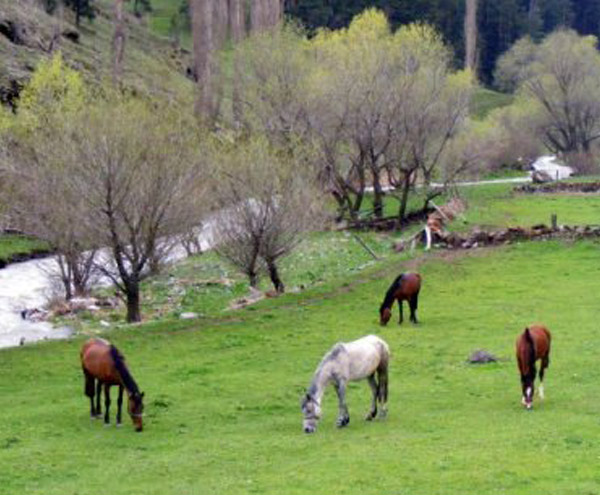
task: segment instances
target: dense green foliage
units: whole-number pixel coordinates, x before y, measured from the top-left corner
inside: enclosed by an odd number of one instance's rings
[[[560,26],[572,27],[582,34],[600,35],[600,0],[541,0],[534,2],[527,0],[480,0],[478,10],[478,22],[480,41],[480,70],[485,81],[490,82],[497,58],[519,38],[527,34],[538,39]],[[375,6],[386,12],[394,26],[416,21],[422,21],[434,24],[454,48],[458,64],[462,60],[464,53],[463,43],[464,0],[296,0],[288,2],[288,12],[299,19],[311,29],[322,27],[336,28],[347,25],[354,15],[368,7]]]

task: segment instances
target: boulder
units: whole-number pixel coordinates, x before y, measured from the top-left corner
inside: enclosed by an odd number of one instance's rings
[[[495,356],[487,351],[483,350],[478,350],[473,352],[468,359],[468,362],[472,364],[484,364],[492,362],[496,362],[499,360]]]

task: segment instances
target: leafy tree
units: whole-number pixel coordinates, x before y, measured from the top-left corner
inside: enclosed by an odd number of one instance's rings
[[[592,36],[581,37],[571,30],[560,30],[550,35],[538,45],[531,46],[528,42],[517,44],[499,62],[499,74],[513,74],[512,80],[518,81],[518,98],[514,105],[527,107],[528,118],[535,118],[536,124],[532,137],[537,139],[551,152],[560,154],[568,159],[575,157],[575,164],[591,164],[597,151],[600,135],[600,89],[597,82],[600,78],[600,54],[597,49],[597,39]]]

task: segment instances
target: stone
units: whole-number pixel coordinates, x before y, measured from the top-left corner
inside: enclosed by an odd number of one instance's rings
[[[473,352],[468,359],[468,362],[472,364],[486,364],[492,362],[496,362],[499,360],[495,356],[487,351],[483,350],[478,350]]]
[[[198,314],[194,312],[184,312],[186,313],[182,313],[179,318],[182,319],[186,320],[189,319],[194,319],[198,318]]]

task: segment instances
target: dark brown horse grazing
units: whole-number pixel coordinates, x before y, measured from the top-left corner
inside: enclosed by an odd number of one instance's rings
[[[517,339],[516,344],[516,354],[521,377],[522,389],[522,403],[527,409],[531,409],[533,404],[534,387],[534,383],[536,375],[536,361],[540,358],[541,364],[539,375],[540,380],[539,395],[540,399],[544,400],[544,394],[543,381],[545,369],[549,366],[549,358],[551,339],[551,334],[545,326],[541,325],[529,325]]]
[[[105,425],[109,425],[110,387],[114,385],[119,385],[118,406],[116,420],[117,426],[121,426],[121,415],[124,387],[128,391],[128,411],[137,432],[142,431],[143,401],[144,393],[140,391],[135,381],[131,375],[125,363],[125,359],[118,349],[103,339],[93,338],[83,344],[80,355],[82,367],[85,378],[85,394],[90,398],[91,406],[91,418],[101,417],[101,410],[100,397],[102,388],[104,385],[105,399],[105,412],[104,419]],[[96,404],[93,403],[96,394]]]
[[[397,277],[388,290],[386,294],[383,302],[380,307],[380,321],[381,325],[386,325],[391,317],[393,304],[397,299],[400,313],[399,320],[400,325],[403,321],[403,312],[402,301],[407,299],[410,309],[410,321],[418,324],[416,314],[418,303],[418,298],[421,285],[421,276],[416,273],[403,273]]]

